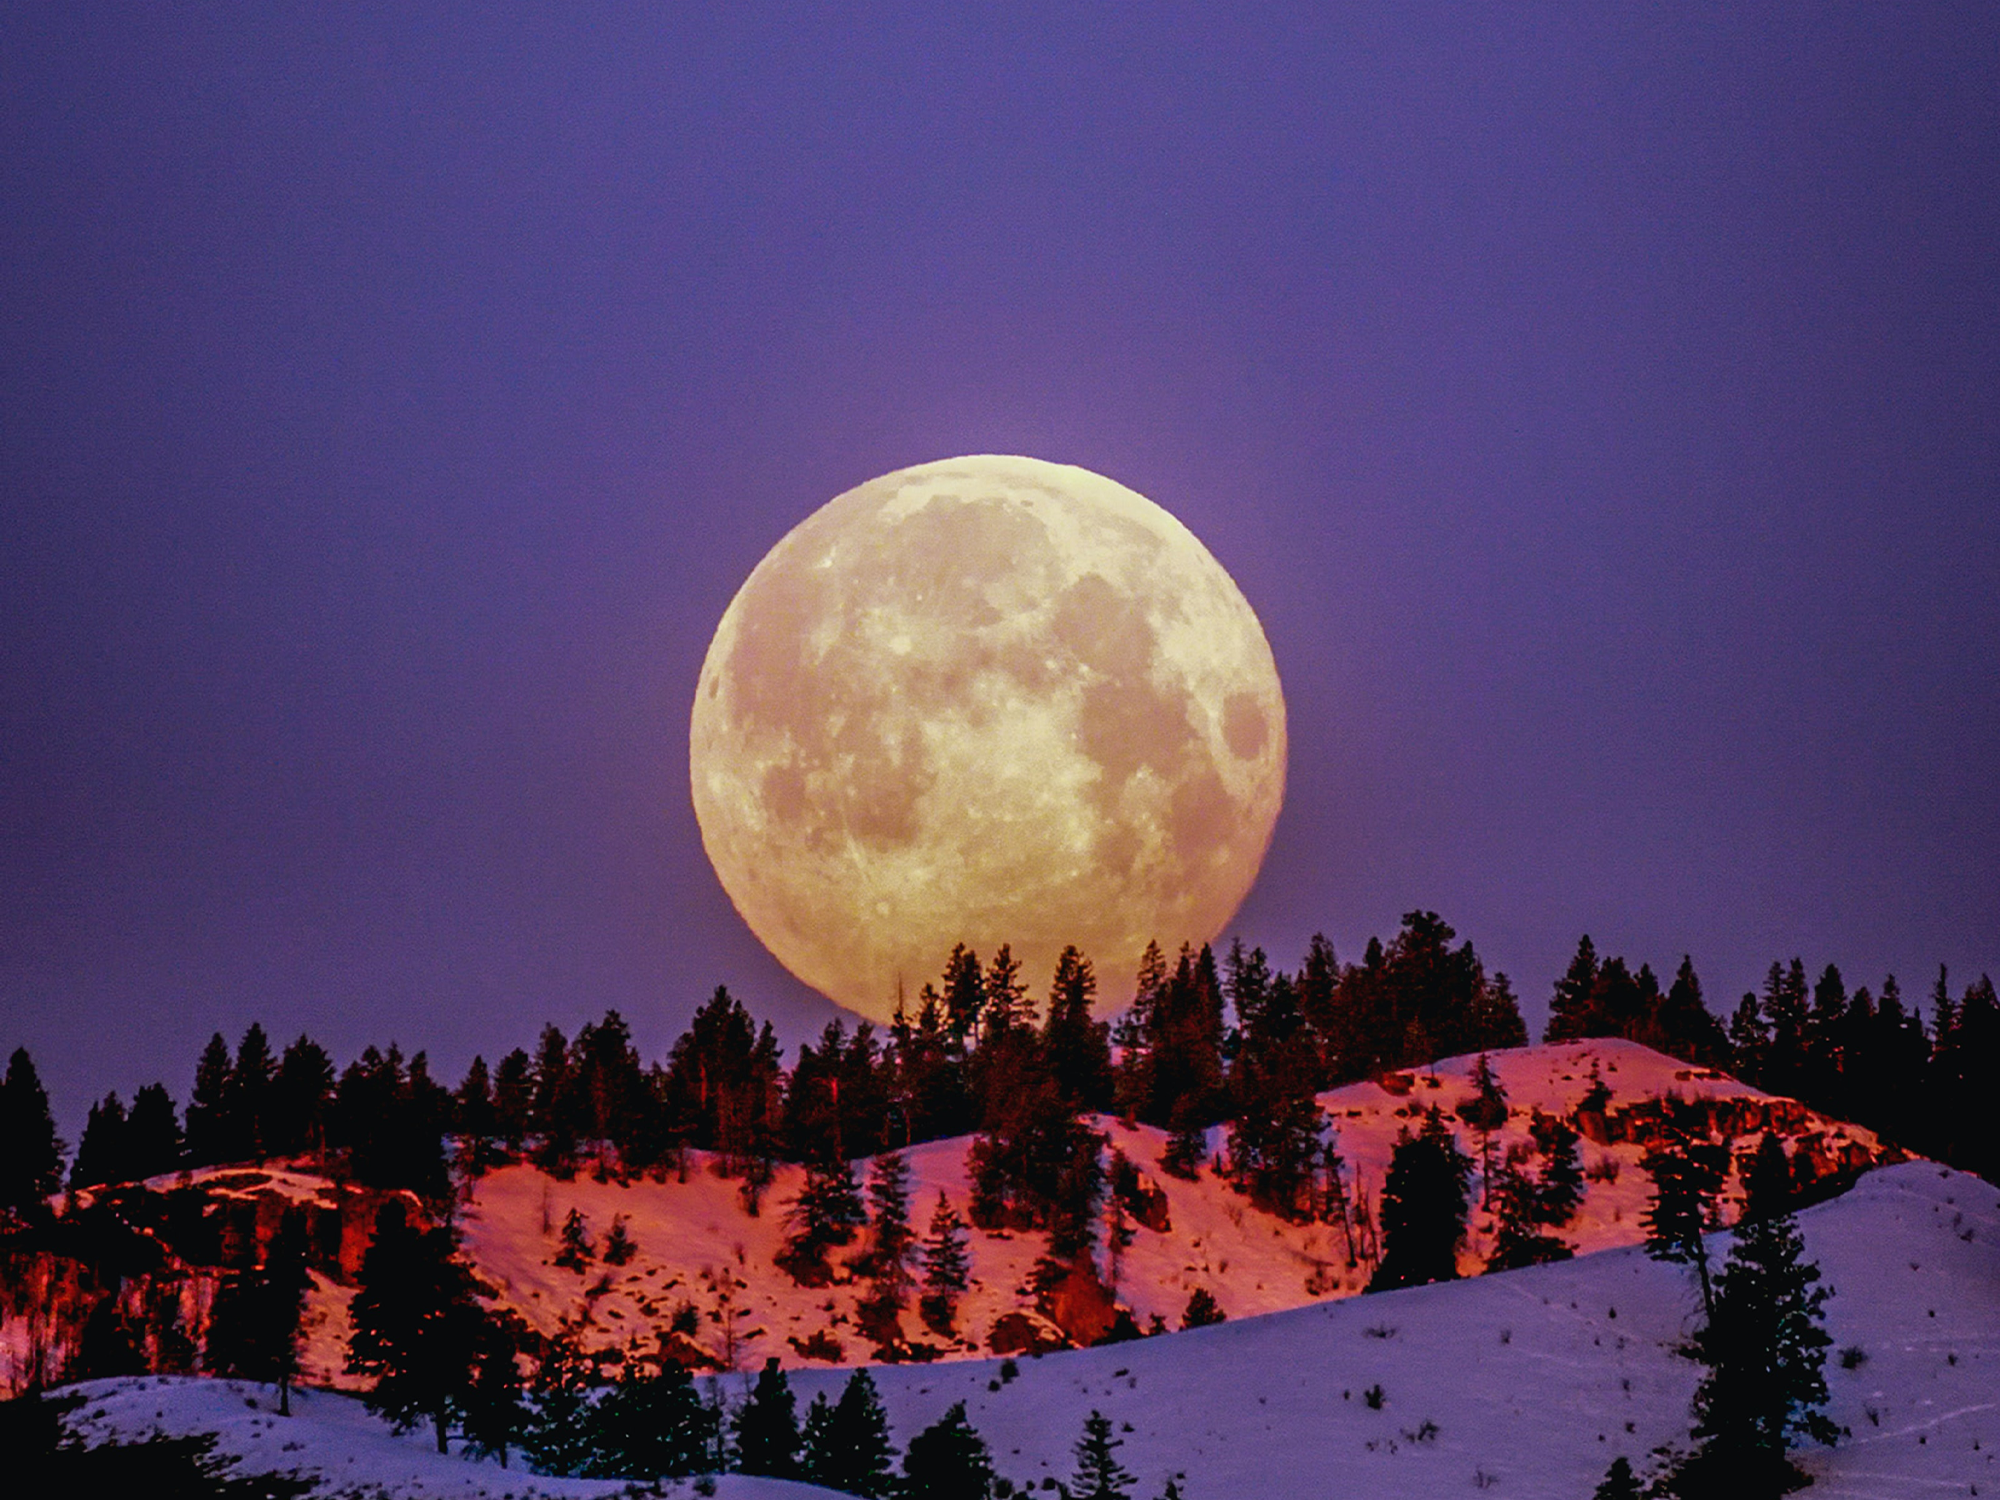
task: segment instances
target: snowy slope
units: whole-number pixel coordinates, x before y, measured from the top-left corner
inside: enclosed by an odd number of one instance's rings
[[[1175,1472],[1191,1500],[1344,1496],[1419,1500],[1485,1486],[1506,1497],[1586,1497],[1619,1452],[1641,1462],[1656,1444],[1683,1440],[1698,1368],[1672,1351],[1691,1329],[1695,1299],[1684,1273],[1629,1248],[1508,1274],[1335,1302],[1140,1342],[1019,1360],[1019,1376],[994,1390],[998,1361],[876,1370],[901,1442],[959,1399],[993,1447],[1002,1472],[1020,1481],[1070,1474],[1070,1447],[1093,1406],[1130,1428],[1119,1455],[1149,1497]],[[1859,1344],[1868,1359],[1853,1372],[1829,1361],[1833,1419],[1854,1431],[1852,1441],[1803,1459],[1819,1481],[1812,1494],[1880,1500],[2000,1489],[2000,1193],[1976,1179],[1922,1162],[1872,1172],[1850,1194],[1800,1216],[1808,1249],[1837,1291],[1826,1312],[1836,1349]],[[801,1371],[792,1378],[802,1400],[839,1382],[834,1372]],[[1371,1411],[1364,1394],[1379,1384],[1386,1399]]]
[[[560,1182],[528,1167],[509,1167],[481,1178],[462,1216],[467,1254],[504,1300],[544,1334],[572,1328],[586,1348],[653,1346],[654,1329],[684,1302],[697,1311],[699,1345],[722,1367],[753,1368],[773,1354],[789,1367],[866,1361],[874,1346],[853,1331],[853,1310],[867,1288],[853,1283],[801,1288],[773,1264],[784,1238],[783,1214],[804,1176],[797,1167],[781,1167],[755,1219],[743,1210],[734,1181],[715,1177],[698,1158],[685,1181]],[[1583,1208],[1564,1235],[1581,1253],[1638,1242],[1650,1184],[1639,1166],[1645,1145],[1619,1136],[1621,1116],[1665,1095],[1716,1101],[1742,1132],[1734,1145],[1747,1153],[1762,1122],[1774,1122],[1822,1158],[1861,1164],[1890,1158],[1872,1134],[1626,1041],[1595,1040],[1495,1052],[1492,1063],[1510,1097],[1511,1118],[1493,1140],[1496,1159],[1511,1145],[1527,1145],[1532,1112],[1570,1115],[1598,1077],[1611,1092],[1604,1142],[1583,1141],[1583,1163],[1592,1173]],[[1210,1170],[1185,1183],[1158,1169],[1167,1136],[1159,1130],[1099,1118],[1096,1125],[1165,1193],[1171,1219],[1165,1233],[1140,1227],[1120,1269],[1117,1292],[1143,1326],[1156,1314],[1175,1327],[1193,1289],[1205,1286],[1232,1318],[1279,1311],[1360,1291],[1370,1267],[1349,1265],[1343,1234],[1332,1225],[1292,1224],[1253,1207]],[[1469,1056],[1381,1083],[1365,1081],[1320,1096],[1360,1197],[1376,1202],[1398,1134],[1436,1103],[1447,1113],[1471,1094]],[[961,1344],[940,1349],[944,1359],[982,1355],[996,1319],[1034,1306],[1027,1277],[1044,1244],[1041,1235],[973,1232],[970,1237],[974,1288],[960,1309]],[[912,1148],[913,1224],[921,1234],[941,1192],[965,1210],[967,1138]],[[599,1240],[621,1213],[639,1251],[623,1269],[594,1264],[581,1273],[553,1266],[558,1228],[573,1207]],[[346,1323],[331,1288],[313,1356],[322,1378],[335,1378]],[[1476,1272],[1490,1244],[1490,1223],[1476,1214],[1461,1268]],[[836,1358],[811,1359],[794,1344],[823,1331],[840,1346]],[[942,1345],[909,1315],[905,1334]],[[1225,1131],[1211,1131],[1211,1151],[1223,1151]],[[1473,1134],[1460,1123],[1460,1142],[1474,1150]]]
[[[1697,1369],[1673,1351],[1690,1329],[1695,1297],[1684,1272],[1624,1247],[1553,1266],[1382,1295],[1338,1300],[1183,1334],[1021,1360],[1011,1380],[997,1359],[875,1369],[900,1444],[959,1399],[993,1448],[1000,1471],[1018,1482],[1070,1476],[1071,1447],[1092,1407],[1129,1426],[1120,1455],[1147,1500],[1176,1472],[1190,1500],[1432,1497],[1485,1488],[1498,1495],[1569,1500],[1589,1494],[1615,1454],[1642,1460],[1657,1443],[1683,1439]],[[1836,1450],[1806,1453],[1817,1495],[1853,1500],[1899,1500],[2000,1490],[2000,1193],[1976,1179],[1921,1162],[1876,1170],[1845,1196],[1801,1215],[1807,1248],[1837,1292],[1826,1313],[1836,1349],[1858,1345],[1868,1357],[1853,1371],[1829,1361],[1833,1417],[1854,1434]],[[215,1430],[259,1465],[312,1467],[338,1481],[378,1483],[401,1495],[525,1494],[523,1476],[430,1454],[421,1433],[395,1439],[344,1396],[308,1394],[290,1421],[268,1415],[269,1394],[234,1382],[146,1380],[87,1386],[98,1425],[129,1432]],[[719,1494],[748,1500],[824,1492],[726,1477]],[[839,1386],[846,1372],[806,1368],[791,1377],[800,1402]],[[614,1486],[544,1479],[536,1493],[603,1494]],[[718,1377],[733,1399],[748,1382],[740,1375]],[[1370,1410],[1364,1393],[1379,1384],[1385,1400]]]

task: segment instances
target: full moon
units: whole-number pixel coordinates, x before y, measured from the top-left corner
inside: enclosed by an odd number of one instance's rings
[[[1123,1007],[1148,940],[1167,951],[1214,938],[1235,913],[1261,866],[1283,796],[1287,741],[1284,703],[1272,654],[1256,616],[1223,567],[1181,523],[1141,495],[1089,470],[1022,457],[970,456],[901,469],[836,496],[777,543],[741,587],[722,618],[700,672],[690,730],[692,796],[705,847],[726,892],[752,931],[795,976],[845,1007],[879,1021],[939,974],[953,945],[963,941],[985,959],[1007,942],[1037,994],[1068,943],[1093,959],[1101,1008]]]

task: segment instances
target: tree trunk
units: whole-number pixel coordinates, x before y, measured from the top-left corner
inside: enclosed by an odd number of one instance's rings
[[[447,1455],[449,1451],[447,1439],[448,1429],[446,1411],[441,1407],[434,1414],[437,1450],[440,1455]]]

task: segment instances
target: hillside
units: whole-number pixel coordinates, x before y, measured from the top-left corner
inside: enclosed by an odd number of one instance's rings
[[[992,1446],[1000,1471],[1018,1484],[1070,1473],[1070,1448],[1088,1411],[1100,1408],[1121,1427],[1120,1458],[1149,1498],[1175,1473],[1190,1500],[1347,1494],[1417,1500],[1476,1488],[1536,1500],[1587,1496],[1615,1454],[1641,1459],[1657,1444],[1683,1438],[1696,1368],[1673,1351],[1688,1330],[1695,1298],[1682,1272],[1626,1247],[1525,1271],[1323,1304],[1139,1342],[1015,1361],[983,1360],[875,1371],[900,1444],[959,1399]],[[2000,1492],[2000,1194],[1977,1178],[1915,1161],[1868,1173],[1850,1193],[1800,1215],[1807,1248],[1835,1290],[1826,1318],[1836,1349],[1858,1348],[1866,1357],[1851,1369],[1830,1361],[1831,1415],[1853,1434],[1836,1449],[1803,1456],[1827,1500],[1880,1500]],[[401,1495],[606,1494],[612,1484],[530,1478],[425,1452],[423,1434],[395,1440],[345,1396],[309,1395],[289,1421],[270,1416],[256,1389],[217,1381],[151,1379],[91,1384],[91,1421],[98,1431],[215,1430],[260,1467],[313,1467],[337,1483],[382,1483]],[[824,1492],[725,1477],[724,1500],[769,1500]],[[802,1370],[793,1381],[802,1402],[845,1378],[835,1370]],[[733,1398],[745,1380],[719,1376]]]
[[[905,1313],[899,1342],[859,1333],[856,1307],[868,1290],[835,1255],[833,1285],[802,1287],[776,1264],[803,1169],[781,1164],[755,1216],[746,1211],[737,1180],[717,1175],[712,1160],[691,1152],[686,1173],[600,1179],[587,1169],[564,1181],[524,1164],[499,1168],[466,1184],[456,1211],[468,1257],[499,1300],[541,1335],[567,1333],[588,1352],[655,1351],[663,1334],[676,1357],[698,1370],[753,1369],[772,1355],[794,1369],[893,1358],[960,1359],[1093,1342],[1110,1318],[1102,1293],[1038,1299],[1028,1281],[1046,1242],[1040,1233],[970,1231],[972,1288],[960,1305],[955,1338],[943,1338]],[[1865,1131],[1626,1041],[1596,1040],[1498,1051],[1490,1059],[1509,1100],[1509,1119],[1493,1136],[1494,1159],[1530,1145],[1529,1124],[1538,1112],[1573,1119],[1580,1131],[1586,1196],[1562,1237],[1581,1254],[1637,1243],[1650,1185],[1640,1165],[1668,1097],[1694,1106],[1741,1157],[1767,1128],[1784,1134],[1802,1175],[1836,1185],[1869,1165],[1901,1159]],[[1146,1206],[1116,1267],[1099,1255],[1109,1290],[1140,1326],[1178,1327],[1192,1292],[1204,1288],[1233,1319],[1355,1295],[1371,1271],[1366,1223],[1291,1222],[1251,1205],[1214,1169],[1226,1132],[1210,1131],[1211,1164],[1188,1181],[1160,1169],[1168,1137],[1152,1128],[1101,1117],[1094,1123],[1138,1170]],[[169,1259],[188,1252],[192,1224],[213,1258],[251,1237],[268,1237],[288,1204],[309,1207],[318,1269],[308,1314],[307,1379],[343,1387],[350,1288],[384,1194],[337,1183],[292,1164],[204,1170],[80,1195],[81,1209],[115,1213],[122,1229]],[[1436,1104],[1448,1115],[1471,1094],[1472,1057],[1320,1094],[1356,1205],[1376,1203],[1397,1137]],[[921,1234],[941,1193],[966,1208],[968,1137],[911,1148],[912,1224]],[[626,1265],[556,1266],[560,1225],[574,1209],[597,1247],[619,1218],[637,1249]],[[17,1314],[0,1323],[0,1354],[10,1386],[22,1383],[35,1338],[56,1338]],[[1476,1210],[1459,1267],[1477,1275],[1491,1246],[1492,1220]],[[200,1274],[186,1281],[187,1319],[200,1319]],[[1453,1121],[1465,1149],[1476,1154],[1474,1133]],[[1601,1107],[1581,1108],[1601,1082]]]
[[[854,1331],[862,1284],[800,1288],[773,1263],[784,1237],[783,1215],[804,1174],[782,1166],[755,1219],[742,1210],[735,1182],[717,1177],[696,1160],[685,1181],[557,1181],[529,1167],[507,1167],[479,1179],[461,1215],[467,1253],[504,1301],[544,1334],[568,1328],[589,1348],[649,1347],[655,1328],[685,1306],[695,1309],[697,1353],[721,1368],[751,1368],[773,1354],[789,1367],[865,1361],[875,1345]],[[1579,1119],[1587,1181],[1583,1208],[1563,1236],[1581,1253],[1637,1243],[1650,1184],[1639,1166],[1661,1096],[1705,1101],[1718,1132],[1747,1154],[1764,1128],[1777,1128],[1820,1177],[1894,1159],[1871,1134],[1628,1042],[1600,1040],[1496,1052],[1491,1062],[1509,1096],[1510,1118],[1494,1139],[1495,1155],[1529,1143],[1528,1122],[1536,1110],[1572,1118],[1597,1077],[1611,1095],[1602,1111]],[[1358,1293],[1370,1268],[1349,1263],[1346,1236],[1334,1224],[1293,1224],[1254,1207],[1210,1169],[1189,1183],[1159,1169],[1168,1138],[1158,1130],[1101,1118],[1095,1123],[1165,1199],[1165,1218],[1137,1225],[1114,1288],[1143,1329],[1155,1316],[1176,1328],[1192,1291],[1205,1287],[1233,1319]],[[1329,1091],[1319,1097],[1346,1159],[1356,1200],[1375,1202],[1399,1131],[1415,1124],[1434,1102],[1448,1114],[1469,1092],[1473,1058],[1455,1058],[1427,1070]],[[972,1231],[973,1290],[961,1306],[957,1344],[941,1341],[906,1314],[904,1333],[948,1358],[1020,1351],[1022,1337],[1061,1338],[1027,1286],[1042,1236]],[[941,1192],[965,1208],[967,1139],[912,1148],[913,1223],[921,1232]],[[580,1273],[552,1265],[559,1227],[573,1207],[599,1239],[621,1214],[638,1251],[622,1269],[593,1264]],[[1460,1268],[1476,1274],[1490,1245],[1490,1220],[1477,1213]],[[337,1290],[329,1288],[327,1334],[340,1332]],[[817,1359],[798,1348],[817,1333],[832,1339]],[[1210,1133],[1211,1153],[1224,1149],[1220,1128]]]

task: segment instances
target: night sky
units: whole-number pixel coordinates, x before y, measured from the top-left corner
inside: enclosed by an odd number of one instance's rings
[[[687,789],[687,715],[702,654],[733,591],[782,533],[835,493],[889,469],[964,452],[1019,452],[1098,469],[1165,505],[1210,546],[1261,615],[1289,696],[1288,804],[1237,930],[1289,967],[1318,928],[1349,958],[1412,907],[1436,908],[1515,982],[1535,1026],[1579,934],[1666,972],[1690,952],[1718,1009],[1791,954],[1923,996],[1944,962],[1955,988],[2000,961],[2000,12],[1988,4],[1630,6],[582,8],[277,5],[12,4],[0,12],[0,1047],[30,1046],[72,1138],[90,1096],[162,1078],[184,1099],[200,1043],[259,1017],[281,1042],[307,1029],[344,1061],[369,1040],[427,1049],[443,1073],[619,1006],[652,1056],[720,982],[795,1041],[834,1013],[762,953],[704,859]]]

